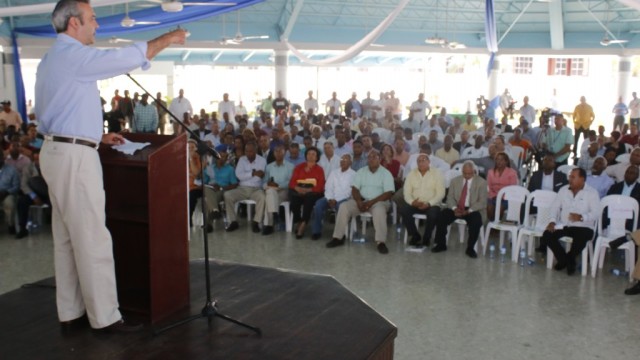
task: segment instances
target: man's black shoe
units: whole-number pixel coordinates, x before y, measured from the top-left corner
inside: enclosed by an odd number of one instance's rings
[[[635,285],[627,289],[626,289],[624,293],[627,295],[636,295],[640,294],[640,281],[637,281]]]
[[[319,240],[321,238],[321,234],[312,234],[311,239],[315,241],[315,240]]]
[[[21,229],[16,235],[16,239],[21,239],[29,235],[29,232],[25,229]]]
[[[207,234],[208,233],[212,233],[213,231],[214,230],[212,225],[210,224],[209,223],[206,227]]]
[[[8,229],[8,233],[14,235],[16,234],[16,230],[15,226],[9,226]]]
[[[326,244],[327,249],[328,248],[332,248],[344,245],[345,241],[343,237],[343,239],[332,238],[332,240]]]
[[[114,333],[121,333],[134,332],[139,331],[143,329],[143,324],[130,322],[122,319],[115,323],[106,327],[97,330],[101,332]]]
[[[555,266],[554,265],[554,270],[558,271],[562,271],[563,270],[567,267],[567,263],[565,262],[559,262],[561,261],[557,262]]]
[[[217,219],[221,218],[221,216],[220,211],[213,211],[211,215],[212,220],[213,219]]]
[[[422,244],[422,238],[418,235],[412,235],[410,242],[409,240],[409,245],[411,246],[415,246],[415,247],[423,245]]]
[[[571,259],[567,261],[567,273],[569,276],[573,275],[576,271],[576,265],[575,260]]]
[[[262,231],[262,235],[264,235],[264,236],[272,234],[274,231],[274,230],[273,226],[264,226],[264,227]]]
[[[431,249],[432,254],[433,253],[436,253],[443,252],[447,250],[447,247],[448,246],[439,244],[437,245]]]
[[[237,221],[233,221],[227,226],[226,231],[227,232],[231,232],[236,230],[240,227],[239,226]]]
[[[467,248],[467,251],[466,249],[465,254],[469,257],[474,259],[478,257],[478,256],[476,252],[473,248]]]
[[[72,331],[88,327],[89,325],[88,318],[86,314],[86,313],[80,317],[72,320],[60,322],[61,331],[65,332]]]
[[[424,246],[429,247],[430,245],[430,240],[426,235],[421,239],[423,239],[422,244],[423,242]]]
[[[388,254],[389,251],[385,244],[386,243],[380,242],[382,243],[378,243],[377,248],[378,252],[381,254]]]
[[[261,231],[260,228],[259,223],[254,221],[252,223],[252,231],[255,233],[259,233]]]

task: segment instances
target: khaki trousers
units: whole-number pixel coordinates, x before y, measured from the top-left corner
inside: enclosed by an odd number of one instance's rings
[[[253,221],[260,223],[262,222],[264,216],[265,204],[265,193],[261,188],[241,186],[237,188],[224,193],[225,208],[229,222],[237,221],[237,216],[235,212],[235,203],[242,200],[254,200],[256,203]],[[266,225],[271,225],[270,223]]]
[[[2,203],[2,207],[4,212],[6,223],[10,226],[15,226],[16,222],[15,218],[16,200],[16,195],[9,194],[5,198]]]
[[[205,198],[207,207],[207,211],[209,214],[215,211],[219,211],[219,203],[224,200],[224,191],[221,190],[217,191],[205,186]]]
[[[119,310],[114,265],[112,239],[106,227],[105,204],[102,169],[97,150],[83,145],[45,141],[41,151],[41,171],[48,185],[52,209],[52,230],[54,242],[54,254],[57,308],[60,321],[68,321],[82,316],[85,310],[92,328],[101,328],[111,325],[122,318]]]
[[[280,204],[288,200],[288,189],[281,189],[267,188],[265,191],[265,210],[267,214],[267,225],[272,225],[273,221],[272,213],[278,213]]]
[[[382,202],[377,202],[369,211],[372,215],[373,225],[375,232],[375,242],[385,242],[387,235],[387,214],[390,205],[388,201],[384,201]],[[333,238],[341,239],[345,234],[345,230],[350,222],[351,218],[360,214],[356,201],[351,199],[340,205],[336,218],[336,222],[333,235]]]

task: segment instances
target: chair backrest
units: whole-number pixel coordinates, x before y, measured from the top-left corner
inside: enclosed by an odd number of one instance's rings
[[[634,147],[633,145],[627,144],[625,142],[624,146],[625,144],[625,149],[627,153],[631,153],[633,151]]]
[[[544,230],[551,219],[550,216],[551,214],[550,209],[557,196],[557,193],[547,190],[535,190],[528,196],[525,209],[524,226],[531,227],[530,219],[531,220],[530,214],[532,207],[537,209],[536,215],[537,217],[534,228],[537,230]]]
[[[615,237],[624,236],[626,232],[626,222],[629,218],[633,220],[633,225],[632,229],[637,229],[639,208],[638,203],[634,198],[624,195],[609,195],[601,198],[601,211],[597,222],[598,234],[605,235],[608,237]],[[605,228],[604,228],[601,220],[604,215],[605,209],[609,220],[609,225]]]
[[[629,162],[630,156],[630,154],[628,153],[623,153],[625,154],[618,155],[615,160],[619,163],[625,163]],[[627,145],[626,143],[625,145]]]
[[[462,172],[461,169],[451,169],[444,173],[445,187],[449,188],[451,180],[458,176],[462,176]]]
[[[470,158],[471,155],[474,151],[474,147],[466,147],[468,148],[464,149],[460,155],[461,160],[462,159],[466,159]]]
[[[512,158],[518,169],[522,166],[524,150],[525,149],[519,146],[512,146],[511,152]]]
[[[501,135],[503,136],[505,143],[508,143],[511,138],[513,135],[513,133],[509,132],[510,133],[504,132],[502,132]]]
[[[516,222],[517,224],[521,224],[521,208],[523,204],[525,204],[530,193],[526,188],[518,185],[511,185],[503,188],[499,191],[496,198],[495,219],[499,219],[502,205],[502,200],[506,200],[508,204],[506,215],[506,220]]]
[[[566,165],[562,165],[557,168],[558,171],[563,173],[567,175],[567,179],[570,173],[572,169],[577,168],[577,166],[568,164]]]

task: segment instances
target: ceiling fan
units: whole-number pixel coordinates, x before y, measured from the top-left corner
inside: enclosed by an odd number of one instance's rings
[[[129,16],[129,5],[127,1],[125,4],[125,16],[121,21],[121,26],[124,27],[128,27],[126,28],[132,27],[136,25],[153,25],[160,24],[160,22],[154,21],[137,21]]]
[[[183,10],[184,6],[234,6],[238,4],[234,2],[196,2],[188,1],[170,0],[166,1],[158,0],[146,0],[153,3],[160,4],[163,11],[168,12],[179,12]]]
[[[587,5],[582,2],[582,0],[577,0],[583,7],[594,19],[600,26],[604,31],[604,35],[600,42],[600,45],[607,46],[613,44],[623,44],[629,41],[625,40],[617,39],[614,35],[610,30],[608,26],[609,24],[609,15],[610,9],[608,1],[607,4],[607,8],[605,21],[604,23],[591,11]]]
[[[603,46],[607,46],[611,44],[623,44],[628,42],[628,40],[616,39],[610,39],[608,35],[605,32],[605,34],[600,42],[601,45]]]
[[[226,29],[225,21],[225,17],[223,14],[223,36],[220,42],[223,45],[238,45],[246,40],[261,39],[267,39],[270,37],[267,35],[243,36],[240,30],[240,25],[239,14],[240,13],[236,12],[237,16],[237,31],[234,37],[230,38],[225,36],[225,27]]]

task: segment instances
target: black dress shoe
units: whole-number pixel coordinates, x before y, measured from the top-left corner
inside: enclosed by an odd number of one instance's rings
[[[636,295],[640,294],[640,281],[637,281],[635,285],[627,289],[626,289],[624,293],[627,295]]]
[[[465,254],[469,257],[474,259],[478,257],[478,256],[476,252],[473,248],[467,248],[467,251],[466,249]]]
[[[14,235],[16,234],[16,228],[13,226],[9,226],[8,229],[8,233]]]
[[[567,267],[567,263],[565,262],[557,262],[555,266],[554,264],[554,270],[558,271],[562,271],[563,270]]]
[[[88,327],[89,325],[88,316],[87,318],[86,312],[85,314],[78,318],[72,320],[60,322],[60,326],[62,331],[66,332],[68,331],[72,331]]]
[[[209,223],[206,227],[207,234],[208,233],[212,233],[213,231],[214,230],[212,225],[210,224]]]
[[[567,261],[567,273],[569,276],[573,275],[576,271],[576,265],[575,260],[571,260],[573,259]]]
[[[139,331],[143,329],[143,324],[139,323],[135,323],[121,319],[113,324],[103,328],[97,330],[101,332],[114,333],[121,333],[134,332]]]
[[[304,235],[305,234],[296,234],[295,236],[297,240],[303,239]]]
[[[29,234],[29,232],[25,229],[21,229],[16,235],[16,239],[21,239],[28,236]]]
[[[231,232],[236,230],[240,227],[239,226],[237,221],[234,221],[230,223],[225,230],[227,231],[225,232]]]
[[[447,250],[447,247],[448,246],[439,244],[437,245],[431,249],[432,254],[433,253],[436,253],[443,252]]]
[[[222,218],[221,217],[220,211],[213,211],[211,215],[211,218],[215,220],[216,219]]]
[[[388,254],[389,251],[385,243],[381,242],[382,243],[378,243],[377,248],[378,252],[381,254]]]
[[[344,245],[345,241],[344,238],[342,239],[333,238],[331,241],[326,244],[327,249],[328,248],[332,248]]]
[[[321,234],[312,234],[311,239],[315,241],[315,240],[319,240],[321,238]]]
[[[430,239],[426,237],[428,236],[423,236],[422,241],[422,243],[425,245],[423,246],[429,247],[430,245]]]
[[[252,231],[255,233],[259,233],[261,231],[260,228],[259,223],[254,221],[252,223]]]
[[[419,235],[415,234],[417,235],[412,235],[410,242],[409,240],[409,245],[414,247],[421,246],[422,244],[422,239]]]
[[[272,226],[264,226],[263,230],[262,231],[262,235],[265,236],[272,234],[274,231],[274,227]]]

